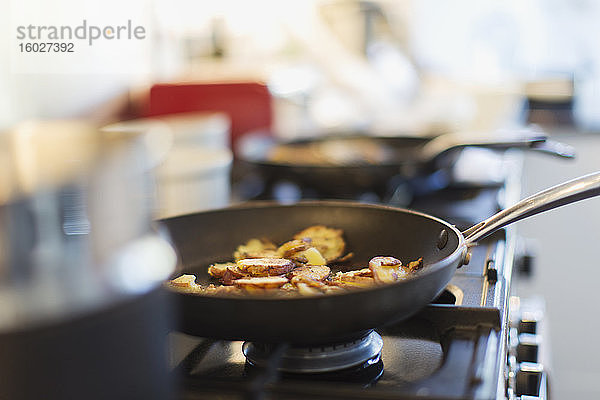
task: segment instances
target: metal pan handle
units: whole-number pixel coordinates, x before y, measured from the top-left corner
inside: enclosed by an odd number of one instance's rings
[[[598,171],[566,182],[542,191],[533,195],[473,226],[462,233],[465,239],[466,245],[472,244],[501,228],[512,223],[527,217],[568,204],[592,197],[600,195],[600,171]]]
[[[573,147],[562,143],[548,140],[547,135],[542,131],[534,127],[529,127],[521,129],[509,131],[488,137],[480,135],[467,134],[461,133],[450,133],[441,135],[430,141],[420,149],[420,159],[429,163],[434,164],[446,154],[467,147],[479,147],[502,150],[517,148],[541,152],[561,158],[571,159],[575,157],[575,151]]]

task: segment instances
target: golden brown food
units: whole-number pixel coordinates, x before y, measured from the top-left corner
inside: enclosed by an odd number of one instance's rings
[[[414,272],[422,268],[423,266],[423,259],[422,257],[417,260],[409,262],[408,267],[408,268],[410,272]]]
[[[288,258],[293,261],[296,266],[300,267],[308,265],[326,265],[327,262],[317,249],[313,247],[310,247],[305,250],[297,253]]]
[[[243,244],[237,247],[234,253],[234,257],[235,261],[243,259],[252,258],[265,258],[269,257],[276,258],[278,257],[277,246],[272,242],[267,239],[261,238],[262,239],[254,238]]]
[[[374,286],[376,283],[372,276],[365,275],[364,270],[360,270],[358,271],[339,272],[334,276],[332,277],[328,283],[331,285],[336,286],[343,288],[366,288]]]
[[[343,274],[345,276],[352,277],[356,276],[365,277],[373,277],[373,272],[368,268],[361,268],[363,269],[352,270],[344,272],[339,272],[339,274]]]
[[[302,282],[298,282],[296,286],[297,290],[298,290],[299,294],[307,296],[316,295],[321,295],[325,292],[314,287]]]
[[[324,289],[327,285],[322,281],[317,280],[310,277],[300,275],[294,277],[289,280],[292,285],[297,287],[301,283],[315,288]]]
[[[381,256],[372,258],[369,262],[369,269],[372,271],[374,280],[379,283],[392,283],[404,277],[408,273],[403,269],[401,261],[393,257],[387,256],[388,257]]]
[[[284,243],[277,249],[277,253],[280,257],[285,258],[290,258],[303,251],[310,247],[310,239],[295,239]]]
[[[346,293],[347,289],[339,286],[331,285],[326,285],[323,289],[323,293],[326,294],[344,293],[345,291]]]
[[[329,267],[323,265],[321,266],[304,266],[296,268],[288,274],[288,277],[293,280],[296,277],[303,277],[318,281],[324,280],[329,276],[331,271]]]
[[[226,263],[215,263],[210,265],[208,269],[208,274],[215,278],[221,278],[229,268],[236,267],[236,264],[232,262],[228,262]]]
[[[187,288],[191,287],[196,284],[195,283],[196,277],[193,275],[188,274],[184,274],[175,279],[171,280],[171,285],[179,287]]]
[[[296,266],[311,265],[325,265],[327,262],[320,252],[316,248],[311,246],[311,238],[304,238],[302,239],[294,239],[283,244],[278,248],[277,253],[280,257],[288,259],[294,262]]]
[[[303,143],[281,144],[273,147],[269,152],[267,157],[270,162],[297,165],[332,166],[367,165],[393,162],[398,159],[399,155],[395,149],[385,143],[369,138],[342,138],[336,139],[330,138],[326,140]]]
[[[249,274],[242,271],[236,266],[232,267],[228,267],[224,274],[220,277],[220,282],[225,285],[233,285],[233,284],[235,280],[249,276]]]
[[[344,292],[348,290],[372,287],[376,285],[387,284],[401,280],[423,267],[423,258],[413,261],[404,266],[399,259],[389,256],[377,256],[371,259],[367,268],[360,266],[352,270],[331,274],[331,268],[326,264],[349,259],[354,255],[349,253],[341,257],[346,247],[342,230],[315,224],[295,234],[293,239],[278,246],[266,239],[252,239],[237,248],[233,255],[236,262],[215,263],[209,266],[208,274],[219,281],[221,285],[210,284],[206,286],[197,284],[195,275],[185,274],[167,283],[172,289],[186,293],[216,295],[242,295],[250,293],[262,295],[286,296],[301,295],[319,295]]]
[[[240,288],[247,289],[269,289],[278,288],[289,282],[288,279],[284,277],[280,276],[271,276],[269,277],[255,277],[238,279],[234,283],[235,286]]]
[[[283,258],[251,258],[249,259],[244,259],[237,261],[237,268],[243,273],[258,277],[263,276],[283,275],[291,271],[296,266],[291,260]]]
[[[204,288],[196,283],[196,276],[189,274],[184,274],[168,282],[168,286],[175,290],[179,292],[188,293],[204,293]]]
[[[324,266],[314,266],[312,267],[301,267],[296,269],[289,275],[292,286],[296,288],[299,294],[304,295],[309,295],[322,294],[327,291],[328,285],[323,282],[329,275],[330,271],[328,267]]]
[[[294,235],[294,239],[310,239],[311,246],[317,249],[327,262],[331,262],[341,257],[345,248],[345,242],[343,238],[343,231],[340,229],[335,229],[320,225],[315,225],[301,231]]]
[[[209,284],[206,288],[205,287],[201,293],[205,294],[214,295],[220,294],[233,295],[240,295],[245,294],[243,290],[235,286],[223,286],[221,285],[217,286],[213,284]]]

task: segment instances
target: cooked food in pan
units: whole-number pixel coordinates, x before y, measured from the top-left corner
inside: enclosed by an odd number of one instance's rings
[[[372,139],[373,138],[344,138],[340,139],[331,139],[304,143],[282,144],[274,146],[270,151],[267,156],[268,161],[276,163],[301,165],[332,166],[363,165],[391,163],[398,159],[393,147]]]
[[[348,261],[352,258],[352,253],[344,254],[346,247],[342,230],[316,224],[296,233],[291,240],[278,246],[265,238],[254,238],[236,248],[233,254],[234,262],[214,263],[208,267],[208,273],[215,282],[205,285],[197,284],[195,275],[185,274],[170,281],[168,285],[174,290],[188,293],[209,294],[235,294],[242,295],[248,293],[282,295],[318,295],[360,288],[368,288],[376,285],[392,283],[403,279],[423,266],[422,258],[404,265],[400,260],[391,256],[375,256],[369,261],[368,266],[332,273],[330,265]]]

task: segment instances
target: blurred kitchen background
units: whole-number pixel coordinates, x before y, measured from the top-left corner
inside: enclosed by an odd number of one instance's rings
[[[148,151],[161,160],[152,165],[158,184],[158,199],[153,218],[225,206],[249,189],[231,188],[230,175],[235,148],[249,131],[267,131],[278,139],[295,139],[333,132],[366,132],[377,135],[430,135],[449,132],[473,132],[481,136],[534,123],[554,138],[577,148],[577,161],[561,162],[536,154],[524,154],[522,196],[600,168],[600,3],[592,0],[433,0],[357,1],[353,0],[233,1],[146,0],[88,2],[64,1],[32,2],[36,14],[55,13],[71,17],[75,25],[83,18],[82,8],[101,22],[115,15],[143,23],[149,35],[136,52],[109,54],[118,65],[144,65],[133,71],[102,72],[102,58],[87,60],[94,68],[73,73],[22,73],[13,70],[7,56],[14,31],[0,35],[0,130],[14,135],[26,120],[43,133],[46,120],[80,119],[106,132],[152,133]],[[532,276],[517,283],[519,290],[545,298],[552,345],[552,387],[556,398],[599,398],[600,350],[596,339],[600,326],[597,317],[598,265],[596,247],[600,237],[600,201],[592,200],[521,223],[517,230],[531,240],[537,258]],[[0,26],[8,28],[12,13],[0,11]],[[3,10],[16,5],[17,1],[0,3]]]

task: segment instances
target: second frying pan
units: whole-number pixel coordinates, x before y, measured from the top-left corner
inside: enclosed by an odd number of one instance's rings
[[[280,181],[292,181],[303,187],[308,187],[316,190],[323,196],[333,198],[352,198],[352,194],[372,191],[384,196],[396,188],[387,187],[393,177],[396,184],[430,173],[441,166],[447,166],[455,150],[469,146],[499,149],[519,148],[541,151],[565,158],[572,158],[574,154],[573,149],[568,146],[547,140],[545,135],[535,130],[525,129],[506,136],[476,139],[459,134],[446,134],[435,137],[382,137],[349,135],[335,135],[284,143],[260,136],[250,137],[239,145],[237,154],[245,169],[254,169],[268,184]]]
[[[183,332],[202,337],[263,342],[287,342],[297,344],[324,343],[406,318],[415,313],[432,301],[445,287],[458,267],[463,264],[470,245],[505,225],[534,214],[589,197],[600,195],[600,171],[577,179],[536,194],[474,226],[463,233],[450,224],[437,218],[420,213],[396,208],[345,202],[314,202],[285,205],[262,203],[171,218],[161,221],[170,233],[174,245],[180,256],[180,263],[177,273],[193,273],[202,284],[208,281],[207,267],[210,263],[229,260],[235,247],[250,238],[267,236],[275,242],[283,242],[299,230],[313,224],[322,224],[344,229],[348,248],[356,254],[355,264],[364,266],[371,257],[378,255],[392,255],[406,261],[424,257],[425,267],[407,279],[392,284],[338,294],[316,296],[280,298],[253,296],[235,297],[174,293],[181,319],[179,329]]]

